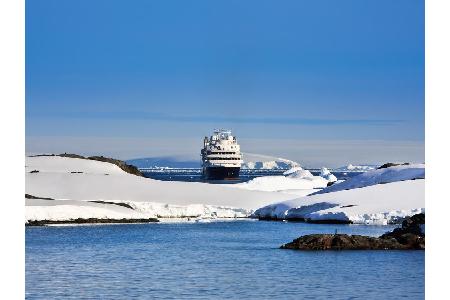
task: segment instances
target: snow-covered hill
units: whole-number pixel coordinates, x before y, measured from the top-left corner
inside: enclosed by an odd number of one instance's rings
[[[62,201],[26,199],[26,219],[52,219],[71,218],[79,212],[83,218],[89,215],[115,218],[117,214],[126,215],[130,218],[155,217],[243,217],[249,215],[254,209],[273,202],[291,198],[292,196],[276,193],[231,189],[223,186],[200,183],[174,182],[159,181],[128,174],[116,166],[110,163],[74,158],[54,156],[50,157],[27,157],[25,170],[26,174],[26,193],[37,197],[57,199]],[[107,203],[98,205],[88,201],[99,201],[118,202],[128,204],[133,209]]]
[[[338,183],[319,191],[315,194],[333,192],[343,190],[353,189],[379,184],[389,183],[399,181],[419,179],[425,179],[425,164],[413,164],[411,165],[403,165],[395,166],[387,168],[371,170],[364,173],[358,175],[343,182]]]
[[[254,217],[265,218],[288,219],[302,219],[313,222],[327,222],[331,221],[373,224],[386,224],[393,221],[397,218],[424,212],[425,204],[424,184],[425,170],[425,165],[406,165],[374,170],[361,174],[341,183],[333,185],[311,195],[266,206],[259,209],[254,213]]]
[[[328,170],[322,170],[322,176],[315,176],[297,166],[282,176],[269,176],[257,178],[247,183],[230,185],[212,185],[203,183],[158,181],[133,175],[125,172],[112,163],[75,158],[52,156],[49,157],[27,157],[25,170],[26,174],[26,194],[32,195],[26,198],[26,211],[25,220],[67,220],[79,218],[120,219],[167,218],[191,217],[196,218],[231,218],[253,216],[262,218],[301,219],[318,222],[334,221],[373,224],[385,224],[398,218],[424,211],[424,189],[425,165],[396,166],[367,172],[340,183],[325,188],[331,177]],[[312,195],[298,198],[321,188],[324,189]]]
[[[414,180],[375,185],[358,189],[345,190],[331,193],[313,195],[295,199],[266,206],[259,209],[254,213],[254,217],[266,218],[289,219],[304,219],[308,221],[337,221],[358,223],[365,224],[386,224],[393,221],[397,218],[413,215],[420,212],[424,212],[424,180]]]

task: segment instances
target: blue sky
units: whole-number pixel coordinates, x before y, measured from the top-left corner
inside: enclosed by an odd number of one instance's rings
[[[421,145],[421,150],[405,148],[409,159],[423,160],[424,120],[424,1],[398,0],[232,1],[133,0],[26,1],[26,136],[36,141],[39,137],[52,138],[57,146],[47,151],[71,150],[66,138],[86,138],[86,149],[92,152],[101,151],[89,147],[88,141],[93,138],[123,139],[130,138],[150,140],[187,138],[201,145],[201,139],[215,127],[232,128],[243,142],[253,139],[266,140],[271,147],[267,152],[283,154],[282,140],[312,141],[345,140],[358,141],[362,144],[375,141]],[[136,156],[147,156],[147,147],[131,146]],[[38,151],[32,146],[27,144],[27,152]],[[290,158],[295,159],[295,149],[290,149]],[[377,158],[372,155],[366,161],[385,158]]]

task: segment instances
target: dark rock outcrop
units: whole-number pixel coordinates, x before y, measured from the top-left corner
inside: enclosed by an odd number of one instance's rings
[[[82,159],[83,159],[100,161],[114,164],[127,173],[142,177],[144,177],[144,175],[140,172],[138,168],[132,165],[130,165],[125,162],[121,160],[106,157],[102,156],[94,156],[86,157],[76,154],[65,153],[61,154],[49,154],[33,155],[29,157],[55,156]],[[70,172],[73,173],[81,173],[79,172]]]
[[[86,202],[89,202],[102,204],[115,205],[131,209],[135,209],[130,205],[126,203],[120,202],[107,201],[99,200],[91,200]],[[28,194],[25,194],[25,198],[28,199],[50,200],[56,200],[52,198],[40,197]],[[61,201],[60,199],[59,201]]]
[[[121,160],[99,156],[92,156],[87,158],[87,159],[105,162],[111,163],[116,165],[124,171],[131,174],[138,176],[144,177],[144,175],[140,172],[138,168],[132,165],[130,165]]]
[[[417,214],[411,217],[406,218],[402,223],[402,227],[395,229],[391,232],[386,233],[379,237],[382,239],[394,239],[403,245],[406,245],[415,249],[425,249],[425,235],[424,231],[425,221],[425,214],[421,213],[422,214]]]
[[[40,197],[28,194],[25,194],[25,198],[28,199],[34,199],[49,200],[56,200],[52,198]]]
[[[310,250],[414,250],[425,250],[425,235],[423,231],[426,216],[422,213],[406,218],[403,222],[401,228],[397,228],[379,237],[373,237],[357,235],[337,234],[313,234],[300,237],[291,242],[280,247],[283,249]]]
[[[85,157],[77,154],[63,153],[65,154],[60,154],[56,156],[64,157],[73,158],[85,159]]]
[[[399,249],[404,247],[394,239],[383,239],[358,235],[334,234],[311,234],[299,238],[290,243],[281,246],[281,248],[286,249],[309,250],[368,250],[391,249]]]
[[[90,200],[92,201],[88,201],[88,202],[104,204],[108,204],[120,206],[131,209],[135,209],[132,206],[126,203],[118,202],[107,201],[99,200]]]
[[[100,223],[104,224],[113,223],[146,223],[159,222],[157,218],[139,219],[110,219],[86,218],[88,219],[82,218],[76,218],[78,219],[54,221],[56,220],[29,220],[24,226],[42,226],[56,224],[87,224]]]
[[[405,165],[409,165],[409,163],[393,163],[387,162],[389,163],[386,163],[377,168],[378,169],[382,169],[391,167],[396,166]]]

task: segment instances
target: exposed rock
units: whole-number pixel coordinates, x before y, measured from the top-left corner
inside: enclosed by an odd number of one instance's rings
[[[128,164],[123,161],[117,159],[109,158],[101,156],[92,156],[87,158],[87,159],[105,162],[111,163],[116,165],[124,171],[131,174],[138,176],[144,177],[144,176],[139,170],[137,167]]]
[[[97,200],[92,200],[87,202],[90,202],[104,204],[118,205],[119,206],[125,207],[131,209],[135,210],[134,209],[131,205],[130,205],[126,203],[118,202],[107,201]]]
[[[57,154],[59,155],[51,154],[47,154],[33,155],[29,157],[55,156],[82,159],[94,160],[111,163],[114,164],[127,173],[142,177],[144,177],[144,175],[140,172],[138,168],[132,165],[130,165],[125,162],[121,160],[105,157],[101,156],[97,156],[85,157],[81,155],[75,154],[66,153],[62,154]],[[78,172],[71,172],[74,173],[80,173]]]
[[[287,218],[288,221],[297,221],[303,222],[317,224],[352,224],[353,222],[349,220],[333,219],[324,219],[312,220],[309,218],[305,219],[299,218],[296,220],[296,218],[288,217]]]
[[[50,198],[40,197],[28,194],[25,194],[25,198],[28,199],[34,199],[49,200],[54,200],[56,199]]]
[[[76,218],[78,219],[64,220],[29,220],[24,226],[42,226],[56,224],[78,224],[109,223],[146,223],[159,222],[157,218],[135,219],[110,219],[104,218],[106,219],[90,218],[85,219],[83,218]]]
[[[108,204],[115,205],[128,208],[134,210],[134,208],[130,205],[126,203],[120,202],[107,201],[97,200],[89,200],[91,201],[86,201],[88,202],[104,204]],[[52,198],[41,197],[38,197],[33,195],[27,194],[25,194],[25,198],[27,199],[31,199],[48,200],[56,200]]]
[[[332,219],[315,220],[312,220],[308,218],[298,217],[287,216],[284,218],[278,218],[275,216],[259,216],[257,217],[259,221],[279,221],[296,222],[300,222],[318,224],[350,224],[354,223],[350,220]]]
[[[411,217],[406,218],[402,223],[402,228],[397,228],[390,232],[384,234],[379,238],[384,239],[394,239],[403,244],[418,249],[425,249],[425,234],[424,230],[425,220],[425,214],[421,213],[422,214],[417,214]]]
[[[340,208],[347,208],[356,206],[358,205],[353,205],[352,204],[348,205],[340,206]]]
[[[38,154],[36,155],[29,155],[29,157],[42,157],[53,156],[57,156],[54,154]]]
[[[425,222],[425,215],[422,213],[406,218],[403,222],[401,228],[397,228],[390,232],[378,237],[373,237],[357,235],[337,234],[313,234],[300,237],[291,242],[280,247],[283,249],[310,250],[400,250],[411,250],[415,249],[420,250],[425,250],[425,234],[423,229]]]
[[[378,169],[388,168],[390,167],[404,165],[409,165],[409,163],[393,163],[390,162],[386,163],[377,168]]]
[[[313,234],[309,235],[306,235],[294,240],[293,242],[281,246],[281,248],[286,249],[309,250],[370,250],[393,249],[403,249],[403,246],[394,239],[383,239],[358,235],[334,234]]]
[[[65,154],[60,154],[56,156],[64,157],[73,158],[85,159],[85,157],[77,154],[63,153]]]
[[[258,217],[258,221],[275,221],[284,222],[285,220],[280,218],[272,217]]]

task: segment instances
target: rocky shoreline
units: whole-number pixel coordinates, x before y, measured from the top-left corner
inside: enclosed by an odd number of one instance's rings
[[[320,224],[353,224],[353,222],[349,220],[330,219],[316,220],[312,220],[307,218],[289,217],[284,218],[268,217],[258,217],[256,218],[260,221],[277,221],[284,222],[282,221],[291,222],[299,222],[303,223]]]
[[[379,237],[373,237],[357,235],[337,234],[314,234],[302,236],[296,239],[291,242],[281,246],[282,249],[309,250],[425,250],[425,214],[421,213],[405,219],[402,223],[401,228],[397,228]]]
[[[120,224],[141,223],[154,223],[160,221],[156,218],[131,219],[110,219],[104,218],[106,219],[92,218],[76,218],[78,219],[62,220],[29,220],[24,226],[44,226],[48,225],[71,224]]]

